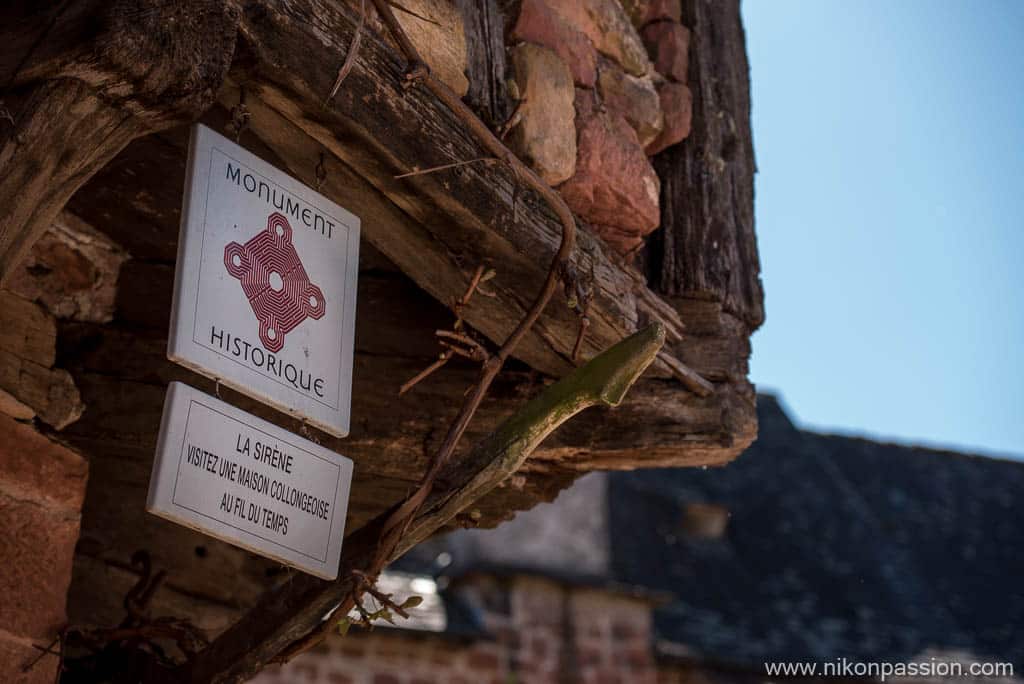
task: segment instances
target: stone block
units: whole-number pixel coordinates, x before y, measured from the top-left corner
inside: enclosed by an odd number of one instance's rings
[[[587,102],[587,94],[578,92],[577,107],[578,153],[575,175],[558,189],[572,210],[591,224],[607,243],[621,254],[634,248],[643,237],[657,228],[660,222],[659,200],[660,182],[644,151],[634,130],[621,116],[591,107]]]
[[[609,64],[601,69],[598,80],[599,88],[604,104],[610,111],[623,117],[635,131],[641,145],[645,147],[654,141],[660,134],[664,124],[659,95],[650,77],[637,77],[627,74],[619,68]]]
[[[54,318],[36,303],[6,290],[0,290],[0,349],[32,363],[48,368],[54,364],[56,355],[56,324]]]
[[[80,418],[85,409],[79,392],[70,374],[63,369],[49,368],[0,348],[0,389],[12,397],[20,404],[29,409],[45,423],[59,430],[63,429]],[[16,404],[5,402],[15,416],[23,415],[25,411]]]
[[[85,494],[88,466],[85,460],[81,455],[41,434],[29,424],[19,422],[5,415],[0,416],[0,491],[14,498],[75,515],[80,511]]]
[[[474,671],[474,676],[480,676],[485,672],[495,672],[499,670],[501,666],[501,660],[497,652],[486,648],[476,644],[466,657],[466,663],[469,668]]]
[[[0,492],[0,558],[4,559],[0,573],[0,595],[3,605],[0,615],[0,629],[22,636],[38,639],[51,638],[66,620],[65,613],[66,596],[71,576],[72,559],[79,532],[78,516],[56,511],[32,501],[18,500]]]
[[[30,420],[36,415],[35,410],[8,392],[0,388],[0,412],[18,420]]]
[[[120,267],[128,257],[127,253],[102,233],[69,212],[63,212],[53,225],[34,245],[18,269],[13,272],[7,284],[9,289],[28,300],[40,303],[45,309],[58,318],[92,322],[108,322],[113,318]]]
[[[641,29],[648,24],[655,21],[666,20],[680,22],[681,18],[681,0],[622,0],[623,6],[636,28]]]
[[[28,644],[0,638],[0,682],[7,684],[52,684],[56,679],[58,658],[54,656],[45,656],[41,659],[27,672],[22,671],[23,667],[37,658],[39,651]]]
[[[568,66],[576,84],[588,87],[595,86],[597,53],[592,43],[581,30],[553,11],[545,0],[522,0],[519,15],[511,33],[511,38],[516,41],[525,41],[545,46],[554,51]]]
[[[680,142],[689,136],[692,123],[692,93],[685,84],[666,82],[658,90],[659,98],[663,115],[663,128],[657,137],[644,148],[648,155],[653,155],[671,146]]]
[[[650,72],[651,64],[641,38],[618,0],[547,0],[552,10],[570,24],[582,31],[599,52],[619,64],[626,72],[636,76],[641,76]]]
[[[690,38],[690,31],[681,24],[674,22],[655,22],[645,27],[643,31],[643,40],[654,63],[655,70],[670,80],[682,83],[687,83],[688,59],[688,53]]]
[[[521,98],[526,98],[521,110],[522,118],[512,134],[512,145],[517,154],[536,171],[541,178],[551,185],[558,185],[574,175],[576,160],[576,139],[573,79],[568,67],[553,50],[538,45],[523,43],[512,49],[512,60],[515,76]]]
[[[329,672],[327,675],[327,684],[353,684],[353,679],[346,674],[335,672]]]

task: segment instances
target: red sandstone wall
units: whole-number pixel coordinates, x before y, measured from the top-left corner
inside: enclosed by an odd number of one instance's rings
[[[650,607],[646,602],[596,589],[570,588],[546,579],[525,576],[502,582],[489,577],[474,577],[458,589],[482,611],[489,638],[466,640],[385,630],[331,637],[324,645],[283,667],[268,668],[255,681],[259,684],[599,684],[655,684],[659,681],[652,654]]]
[[[512,15],[505,17],[511,98],[519,103],[507,135],[512,148],[544,180],[560,191],[570,208],[593,227],[614,250],[625,255],[643,245],[643,238],[660,225],[660,182],[649,157],[685,139],[690,134],[692,97],[688,85],[690,31],[681,22],[680,0],[522,0],[505,3]],[[405,0],[410,12],[397,12],[398,18],[427,63],[459,95],[467,93],[467,36],[455,0]]]
[[[333,637],[323,645],[286,666],[268,668],[254,681],[260,684],[297,684],[307,682],[311,684],[438,684],[442,682],[454,684],[503,684],[507,682],[508,668],[502,649],[494,643],[482,642],[469,644],[434,636],[418,637],[382,630],[369,634],[351,635],[345,638]]]
[[[32,644],[44,646],[50,643],[65,622],[65,601],[71,575],[72,557],[79,533],[80,511],[85,492],[87,464],[81,456],[43,436],[31,426],[0,413],[0,516],[0,637],[0,683],[52,683],[55,679],[58,658],[46,655],[28,673],[21,670],[40,653]]]
[[[523,99],[522,120],[512,134],[513,147],[546,180],[557,187],[572,210],[591,225],[616,251],[626,254],[642,245],[643,238],[660,225],[659,194],[661,184],[648,157],[685,139],[690,133],[691,95],[687,85],[689,31],[680,22],[680,0],[523,0],[517,17],[508,17],[513,71],[519,97]]]

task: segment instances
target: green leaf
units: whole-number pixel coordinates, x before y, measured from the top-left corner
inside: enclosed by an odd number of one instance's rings
[[[415,608],[422,604],[423,600],[423,597],[414,595],[407,598],[401,605],[402,609],[410,609]]]

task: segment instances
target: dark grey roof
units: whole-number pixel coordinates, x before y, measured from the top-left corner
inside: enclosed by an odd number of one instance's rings
[[[929,649],[966,651],[979,658],[1024,663],[1024,463],[798,431],[772,397],[759,398],[760,437],[736,462],[723,468],[640,471],[610,475],[608,488],[612,576],[618,581],[673,593],[678,599],[655,613],[658,639],[688,646],[699,658],[759,668],[765,660],[907,660]],[[682,524],[685,506],[692,501],[726,506],[731,513],[724,537],[716,539],[689,537]]]

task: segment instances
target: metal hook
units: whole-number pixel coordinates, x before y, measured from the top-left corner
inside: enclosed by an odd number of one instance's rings
[[[299,430],[299,434],[306,439],[320,446],[321,443],[317,436],[310,430],[307,424],[306,418],[302,418]]]
[[[315,169],[316,188],[317,192],[321,191],[323,185],[327,178],[327,173],[325,165],[325,155],[323,151],[320,151],[319,162]]]
[[[234,138],[236,143],[240,142],[240,137],[243,131],[247,129],[251,117],[251,113],[246,106],[246,92],[244,86],[239,88],[239,102],[231,109],[231,121],[229,125],[234,133]]]

